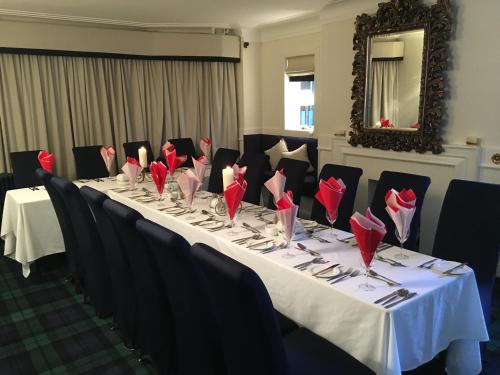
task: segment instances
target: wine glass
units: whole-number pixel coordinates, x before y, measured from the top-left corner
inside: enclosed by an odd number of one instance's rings
[[[327,220],[331,227],[330,236],[334,238],[337,238],[337,236],[334,231],[334,227],[333,226],[337,218],[337,210],[335,210],[333,218],[330,217],[328,210],[326,210],[325,215]]]
[[[405,236],[401,236],[397,228],[395,230],[395,235],[398,240],[400,244],[400,252],[394,255],[395,258],[402,260],[408,259],[409,257],[407,254],[403,253],[403,245],[407,240],[409,236],[409,230],[403,235]]]
[[[136,190],[137,178],[130,178],[129,176],[129,184],[130,186],[129,191],[134,191]]]
[[[359,284],[358,288],[364,291],[371,291],[375,290],[375,286],[374,286],[368,282],[368,279],[372,261],[375,253],[375,251],[371,252],[365,252],[360,249],[361,261],[361,263],[365,271],[365,282],[360,284]]]

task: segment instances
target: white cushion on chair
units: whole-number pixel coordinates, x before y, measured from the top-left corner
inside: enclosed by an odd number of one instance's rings
[[[279,161],[282,157],[283,152],[288,152],[288,150],[286,142],[284,138],[281,138],[274,146],[269,149],[264,151],[264,152],[269,158],[270,163],[272,170],[275,170]]]
[[[309,163],[309,167],[307,171],[307,172],[311,172],[315,170],[314,169],[311,164],[308,157],[307,149],[307,145],[303,143],[303,145],[296,149],[297,150],[290,151],[286,151],[282,153],[282,157],[296,160],[308,162]]]

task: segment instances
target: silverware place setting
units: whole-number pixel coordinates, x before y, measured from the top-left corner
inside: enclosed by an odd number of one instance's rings
[[[390,286],[401,286],[402,284],[389,278],[382,275],[371,269],[368,272],[368,277],[379,280],[384,282]]]
[[[400,288],[383,297],[382,297],[377,300],[373,302],[376,304],[380,304],[386,308],[386,309],[391,308],[395,306],[416,296],[418,294],[415,292],[411,292],[407,289],[404,288]]]
[[[361,273],[361,271],[356,269],[351,272],[340,277],[330,282],[330,284],[334,284],[345,280],[349,278],[356,277],[360,275]]]
[[[307,269],[310,265],[315,264],[325,264],[329,262],[321,257],[316,257],[312,259],[312,260],[301,263],[294,266],[294,268],[299,269],[297,270],[303,271]]]
[[[419,268],[427,269],[431,269],[435,262],[436,262],[439,260],[436,258],[432,259],[431,259],[417,266]]]
[[[294,248],[308,253],[311,255],[316,257],[321,256],[321,254],[313,250],[308,249],[306,246],[301,243],[297,243],[297,246]]]
[[[376,254],[375,259],[388,264],[392,266],[399,267],[407,267],[407,266],[400,262],[390,258],[385,258],[378,254]]]

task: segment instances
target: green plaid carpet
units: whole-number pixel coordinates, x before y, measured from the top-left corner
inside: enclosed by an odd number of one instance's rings
[[[0,255],[0,375],[24,375],[38,374],[42,375],[57,374],[117,374],[154,374],[151,366],[138,363],[136,354],[125,349],[118,333],[110,329],[111,320],[102,320],[96,317],[92,307],[84,304],[82,295],[75,294],[71,284],[65,282],[60,270],[42,272],[37,281],[23,278],[18,264]],[[0,244],[0,250],[3,255],[3,244]]]

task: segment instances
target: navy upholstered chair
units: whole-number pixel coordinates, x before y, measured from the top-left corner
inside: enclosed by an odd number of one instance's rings
[[[218,332],[218,325],[213,314],[213,308],[202,273],[192,257],[190,251],[190,246],[184,238],[177,234],[148,220],[138,220],[137,229],[148,243],[154,259],[161,272],[162,281],[170,301],[175,328],[179,362],[179,374],[192,374],[220,375],[226,374]]]
[[[238,150],[229,149],[223,148],[219,148],[214,155],[211,170],[210,176],[208,184],[208,191],[214,193],[219,193],[223,192],[222,169],[228,166],[235,164],[240,154]]]
[[[280,170],[283,169],[286,177],[285,187],[285,191],[291,190],[293,193],[293,200],[295,204],[300,205],[301,197],[303,192],[304,180],[309,164],[310,163],[302,161],[286,158],[282,158],[278,163],[276,170]],[[267,207],[272,209],[276,209],[273,199],[273,197],[270,193],[269,197]]]
[[[264,181],[264,176],[263,172],[265,169],[268,162],[266,154],[248,152],[250,153],[244,153],[240,160],[238,162],[238,166],[247,167],[247,171],[245,175],[245,179],[247,182],[247,188],[243,199],[244,201],[258,205],[260,204],[261,192]]]
[[[196,157],[196,153],[194,144],[192,138],[178,138],[174,139],[169,139],[168,141],[175,146],[176,151],[177,155],[187,155],[187,161],[181,166],[190,168],[193,167],[192,157]],[[165,159],[163,154],[160,149],[160,154],[158,159],[165,163]]]
[[[143,217],[139,212],[114,200],[110,199],[103,202],[103,208],[109,216],[127,257],[133,277],[135,295],[138,307],[139,317],[138,323],[140,334],[141,352],[150,354],[161,373],[169,374],[176,369],[176,354],[173,325],[168,300],[162,292],[163,285],[160,276],[160,271],[155,260],[151,255],[150,248],[136,230],[136,222]]]
[[[395,232],[395,226],[392,220],[386,211],[385,194],[392,188],[398,191],[411,188],[415,193],[417,198],[416,203],[416,210],[410,228],[410,236],[403,246],[407,249],[418,251],[418,246],[420,231],[420,226],[421,212],[426,192],[431,182],[430,178],[426,176],[390,171],[383,171],[377,183],[376,187],[370,207],[373,214],[382,220],[386,224],[387,234],[382,241],[399,246],[399,242],[396,237]]]
[[[69,276],[73,278],[77,288],[80,288],[83,280],[83,272],[78,255],[77,242],[75,234],[73,230],[71,219],[65,207],[64,202],[57,191],[56,191],[51,182],[53,175],[41,168],[37,168],[35,172],[39,179],[45,187],[48,193],[53,206],[62,233],[69,272]]]
[[[79,188],[72,183],[60,177],[52,177],[51,182],[55,189],[61,196],[72,224],[74,233],[77,237],[78,254],[83,268],[85,288],[87,294],[99,317],[104,318],[111,315],[113,309],[112,300],[112,295],[108,265],[103,248],[101,240],[97,232],[96,225],[88,206],[80,194]]]
[[[331,164],[325,164],[322,169],[320,174],[319,179],[327,180],[331,177],[342,180],[347,187],[342,200],[338,209],[337,218],[334,224],[334,227],[345,231],[350,231],[350,227],[349,220],[353,212],[353,208],[360,176],[362,175],[363,170],[359,168],[341,165]],[[317,222],[325,225],[329,225],[325,215],[326,215],[326,211],[323,205],[314,198],[311,214],[311,219]]]
[[[461,262],[466,262],[474,271],[478,286],[485,319],[488,325],[490,321],[492,293],[495,281],[500,247],[500,185],[460,180],[451,180],[444,199],[434,240],[433,255],[440,258]]]
[[[204,272],[214,303],[218,320],[222,322],[220,328],[228,374],[242,375],[259,374],[279,375],[298,374],[310,375],[323,374],[365,374],[372,373],[369,369],[329,342],[304,328],[300,328],[282,338],[271,300],[265,287],[258,275],[248,267],[203,244],[195,244],[191,250]]]
[[[130,157],[134,158],[139,161],[138,151],[140,147],[145,147],[147,153],[147,157],[148,165],[153,161],[154,161],[154,156],[150,142],[146,140],[142,141],[138,141],[128,142],[123,143],[124,152],[126,157]]]
[[[131,348],[138,348],[137,306],[134,292],[133,291],[133,277],[128,260],[124,252],[124,248],[121,243],[110,219],[104,210],[103,203],[110,198],[105,194],[95,189],[85,186],[79,190],[82,196],[88,204],[92,212],[97,225],[97,229],[103,244],[109,270],[112,288],[114,307],[114,318],[126,347]]]
[[[10,154],[11,165],[14,179],[14,186],[16,189],[30,187],[40,185],[40,182],[35,172],[40,166],[38,159],[39,150],[30,151],[12,152]]]
[[[90,179],[107,177],[110,176],[100,152],[102,145],[94,145],[92,146],[87,146],[73,147],[73,153],[75,161],[76,173],[78,179]]]

